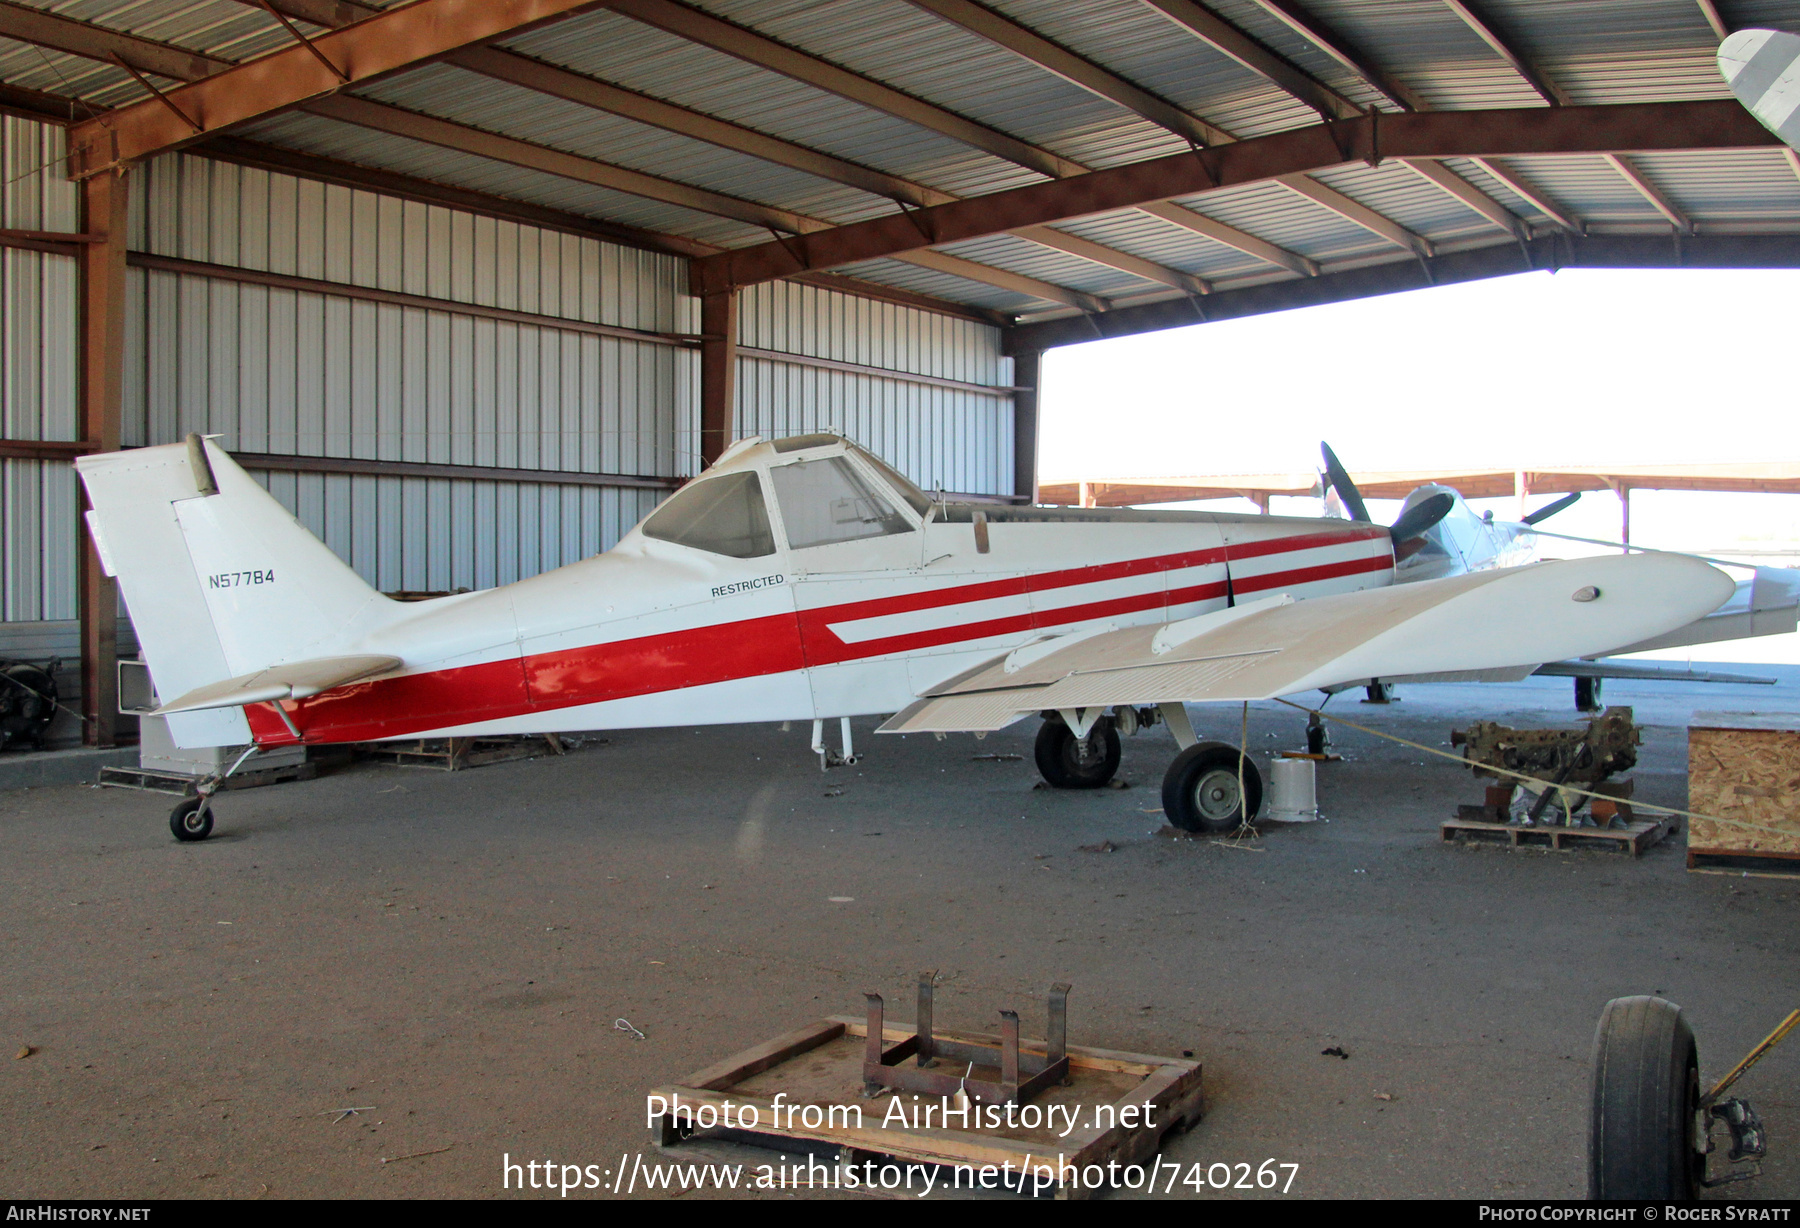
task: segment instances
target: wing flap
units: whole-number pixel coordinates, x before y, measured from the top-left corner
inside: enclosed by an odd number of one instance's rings
[[[153,715],[161,716],[176,713],[242,706],[248,704],[307,697],[399,668],[403,663],[399,657],[380,655],[353,655],[314,659],[275,665],[258,671],[197,688],[154,710]]]

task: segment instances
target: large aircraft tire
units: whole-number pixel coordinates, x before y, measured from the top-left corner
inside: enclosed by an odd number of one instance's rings
[[[1062,720],[1046,720],[1040,729],[1035,742],[1035,760],[1043,779],[1054,788],[1093,789],[1102,787],[1114,776],[1120,763],[1121,749],[1119,736],[1111,717],[1100,717],[1085,746]]]
[[[1263,787],[1261,775],[1254,761],[1234,747],[1220,742],[1201,742],[1179,753],[1167,771],[1163,784],[1164,815],[1171,824],[1185,831],[1218,833],[1233,831],[1254,817],[1260,809]],[[1240,759],[1243,798],[1239,797]]]
[[[169,823],[172,833],[179,842],[194,842],[204,840],[212,833],[213,821],[209,799],[198,797],[184,799],[171,811]]]
[[[1679,1006],[1653,996],[1615,998],[1604,1007],[1595,1035],[1589,1134],[1589,1199],[1691,1201],[1697,1197],[1705,1158],[1697,1149],[1699,1087],[1696,1044]]]

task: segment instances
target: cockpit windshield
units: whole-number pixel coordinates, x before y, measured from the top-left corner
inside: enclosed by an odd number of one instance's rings
[[[931,505],[931,499],[916,485],[873,454],[853,443],[848,443],[849,450],[873,467],[887,482],[896,494],[917,513],[922,516],[928,511]]]

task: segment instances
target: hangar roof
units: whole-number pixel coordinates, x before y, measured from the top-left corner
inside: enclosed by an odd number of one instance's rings
[[[410,0],[0,0],[0,105],[69,122],[77,176],[174,148],[465,203],[690,256],[696,293],[795,276],[976,314],[1009,326],[1023,349],[1549,264],[1800,264],[1800,161],[1734,103],[1713,62],[1718,41],[1738,26],[1800,29],[1800,0],[840,0]],[[434,31],[405,25],[407,10],[435,18]]]

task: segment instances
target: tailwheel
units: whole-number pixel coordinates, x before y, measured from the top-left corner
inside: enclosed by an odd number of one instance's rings
[[[1081,789],[1098,789],[1112,779],[1120,764],[1121,750],[1119,735],[1111,717],[1101,716],[1093,725],[1086,738],[1078,738],[1060,717],[1046,719],[1038,734],[1035,745],[1035,760],[1043,779],[1054,788]]]
[[[1166,773],[1163,784],[1164,815],[1172,825],[1186,831],[1218,833],[1233,831],[1253,819],[1260,808],[1263,790],[1262,776],[1253,760],[1237,748],[1221,742],[1202,742],[1188,748],[1177,756]]]
[[[204,840],[211,834],[213,823],[209,797],[201,796],[184,799],[171,811],[169,823],[172,833],[179,842],[194,842]]]

